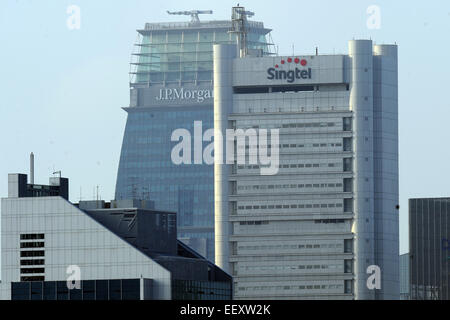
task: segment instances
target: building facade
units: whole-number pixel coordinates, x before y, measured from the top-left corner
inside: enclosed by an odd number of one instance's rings
[[[409,274],[410,296],[412,300],[450,300],[450,294],[450,198],[420,198],[420,199],[409,199],[409,239],[410,257]]]
[[[368,40],[349,41],[349,53],[345,55],[319,55],[260,57],[249,55],[242,57],[234,45],[214,45],[214,92],[215,156],[224,161],[215,161],[215,191],[216,263],[233,276],[235,299],[399,299],[398,136],[397,45],[374,45]],[[367,281],[375,265],[381,272],[381,289],[368,288]],[[230,129],[237,135],[239,128],[244,140],[216,139]],[[276,163],[276,169],[267,161],[268,152]],[[229,162],[224,160],[232,149],[235,155]],[[251,155],[259,157],[256,162],[250,163]],[[257,148],[253,149],[251,140],[256,142]],[[265,136],[262,129],[268,130]]]
[[[213,43],[235,43],[235,35],[230,33],[231,21],[194,21],[183,23],[147,23],[144,29],[138,31],[139,36],[133,56],[130,85],[130,105],[124,108],[128,115],[123,141],[116,187],[116,199],[138,198],[155,200],[156,209],[174,211],[178,212],[178,237],[210,260],[214,261],[214,167],[203,163],[181,164],[174,164],[171,159],[171,151],[176,143],[171,140],[172,133],[177,129],[182,128],[192,131],[194,121],[201,121],[204,129],[213,128]],[[270,52],[266,37],[270,30],[265,28],[262,22],[249,22],[249,46],[266,54]]]
[[[132,200],[120,200],[107,203],[103,201],[85,201],[74,205],[60,195],[21,194],[21,190],[35,190],[44,186],[27,183],[27,175],[13,174],[9,176],[9,197],[1,200],[1,270],[0,299],[5,300],[138,300],[198,299],[205,300],[231,299],[231,277],[176,238],[176,213],[154,210],[151,202]],[[65,182],[58,186],[54,180],[51,187],[54,192],[63,194],[68,188],[68,179],[57,178]]]
[[[410,257],[409,253],[404,254],[400,255],[399,263],[400,289],[400,300],[410,300],[410,277],[409,268],[410,262],[409,264]]]

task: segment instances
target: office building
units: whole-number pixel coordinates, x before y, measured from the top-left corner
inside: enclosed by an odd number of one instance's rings
[[[400,300],[410,300],[410,284],[409,263],[410,257],[409,253],[404,254],[400,255],[399,265],[400,287]]]
[[[410,296],[412,300],[449,300],[450,294],[450,198],[420,198],[409,200],[409,238],[410,258],[409,262],[410,290]]]
[[[130,93],[130,105],[124,108],[128,115],[123,141],[116,187],[116,199],[140,198],[155,200],[155,209],[174,211],[178,213],[178,238],[214,262],[214,166],[201,163],[189,165],[171,163],[171,151],[176,143],[171,141],[171,136],[174,130],[181,128],[192,130],[194,121],[201,121],[204,129],[213,128],[213,43],[234,43],[236,35],[229,32],[231,28],[231,21],[199,21],[198,12],[192,11],[192,22],[146,23],[144,28],[138,31],[138,38],[131,66]],[[249,25],[248,42],[250,47],[268,55],[270,49],[267,38],[270,30],[264,27],[262,22],[250,21]]]
[[[375,45],[369,40],[354,40],[349,42],[349,53],[336,55],[303,55],[264,57],[249,51],[244,42],[234,45],[214,45],[214,92],[215,156],[224,161],[215,160],[215,201],[216,263],[233,276],[235,299],[399,299],[398,132],[397,45]],[[381,271],[381,289],[367,287],[371,266],[378,266]],[[245,137],[241,140],[219,139],[218,134],[225,136],[226,129],[237,133],[239,128]],[[279,164],[274,168],[261,158],[266,148]],[[234,154],[231,162],[225,162],[230,150],[245,151],[245,157]],[[236,22],[245,24],[245,17],[239,15],[239,6],[235,13]],[[251,141],[248,146],[246,139],[258,141],[256,151]],[[250,163],[251,156],[259,157],[256,162]],[[267,136],[263,136],[263,129],[268,129]]]
[[[0,299],[7,300],[146,300],[152,299],[201,300],[231,299],[231,277],[176,238],[176,213],[154,210],[152,202],[139,200],[93,201],[82,201],[77,204],[71,204],[65,196],[68,190],[68,178],[52,178],[49,186],[27,183],[27,175],[11,174],[8,178],[9,192],[7,198],[1,200],[1,272]],[[47,191],[43,193],[37,193],[42,189]]]

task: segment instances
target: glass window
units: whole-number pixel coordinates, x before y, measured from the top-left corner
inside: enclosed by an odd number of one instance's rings
[[[12,289],[11,295],[11,299],[14,300],[29,300],[30,298],[30,282],[15,282],[11,283],[11,291]]]
[[[31,285],[31,300],[42,300],[43,298],[43,283],[41,282],[32,282]]]
[[[197,42],[198,40],[198,32],[186,31],[185,30],[183,41],[186,42]]]
[[[96,300],[108,300],[108,280],[97,280],[96,283]]]
[[[70,290],[69,291],[69,300],[82,300],[82,289],[72,289]]]
[[[68,300],[68,291],[67,283],[64,281],[58,281],[57,284],[57,300]]]
[[[121,300],[121,281],[119,280],[110,280],[109,283],[109,296],[110,300]]]
[[[95,282],[94,280],[91,280],[87,281],[83,281],[82,286],[83,296],[83,300],[95,300]]]
[[[43,287],[43,300],[56,300],[56,282],[50,281],[46,281],[48,282],[44,282]]]
[[[125,279],[123,280],[122,281],[122,300],[139,300],[140,298],[140,280],[138,279]]]

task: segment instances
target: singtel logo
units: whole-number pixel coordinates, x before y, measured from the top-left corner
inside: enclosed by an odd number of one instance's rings
[[[268,74],[267,79],[272,80],[287,80],[288,83],[292,83],[297,79],[312,79],[312,68],[304,69],[300,69],[296,66],[294,70],[276,70],[280,67],[277,63],[274,68],[269,68],[266,73]],[[304,67],[307,65],[307,61],[304,59],[301,60],[298,58],[293,59],[289,57],[287,60],[288,63],[294,62],[295,64],[299,64]],[[283,66],[286,62],[283,58],[280,62]]]
[[[180,89],[174,88],[169,88],[165,89],[160,89],[159,94],[155,99],[159,101],[170,100],[193,100],[200,103],[207,99],[213,98],[213,91],[208,89],[190,89],[178,88]]]

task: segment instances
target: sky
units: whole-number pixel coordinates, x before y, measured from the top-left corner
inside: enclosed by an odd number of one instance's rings
[[[146,22],[188,21],[189,17],[167,15],[166,10],[174,11],[198,9],[215,11],[213,15],[200,16],[202,20],[229,19],[234,1],[210,1],[136,0],[118,1],[96,0],[1,0],[0,8],[0,197],[7,197],[7,173],[29,173],[29,152],[35,153],[35,183],[46,184],[54,171],[61,170],[63,176],[70,178],[70,200],[76,202],[80,199],[93,199],[98,185],[100,197],[106,200],[113,199],[122,139],[127,113],[121,109],[129,104],[129,63],[137,35],[136,29],[143,28]],[[319,0],[311,1],[251,1],[239,2],[249,10],[256,13],[252,20],[263,21],[266,27],[273,29],[271,35],[280,55],[313,54],[317,45],[320,54],[348,53],[348,39],[371,39],[376,43],[398,43],[399,50],[400,232],[400,253],[408,252],[408,198],[450,196],[450,151],[448,147],[449,135],[450,101],[448,97],[450,66],[450,0],[412,1]],[[74,5],[80,9],[80,28],[70,28],[74,12],[69,10]],[[373,6],[378,9],[379,15],[370,10]]]

